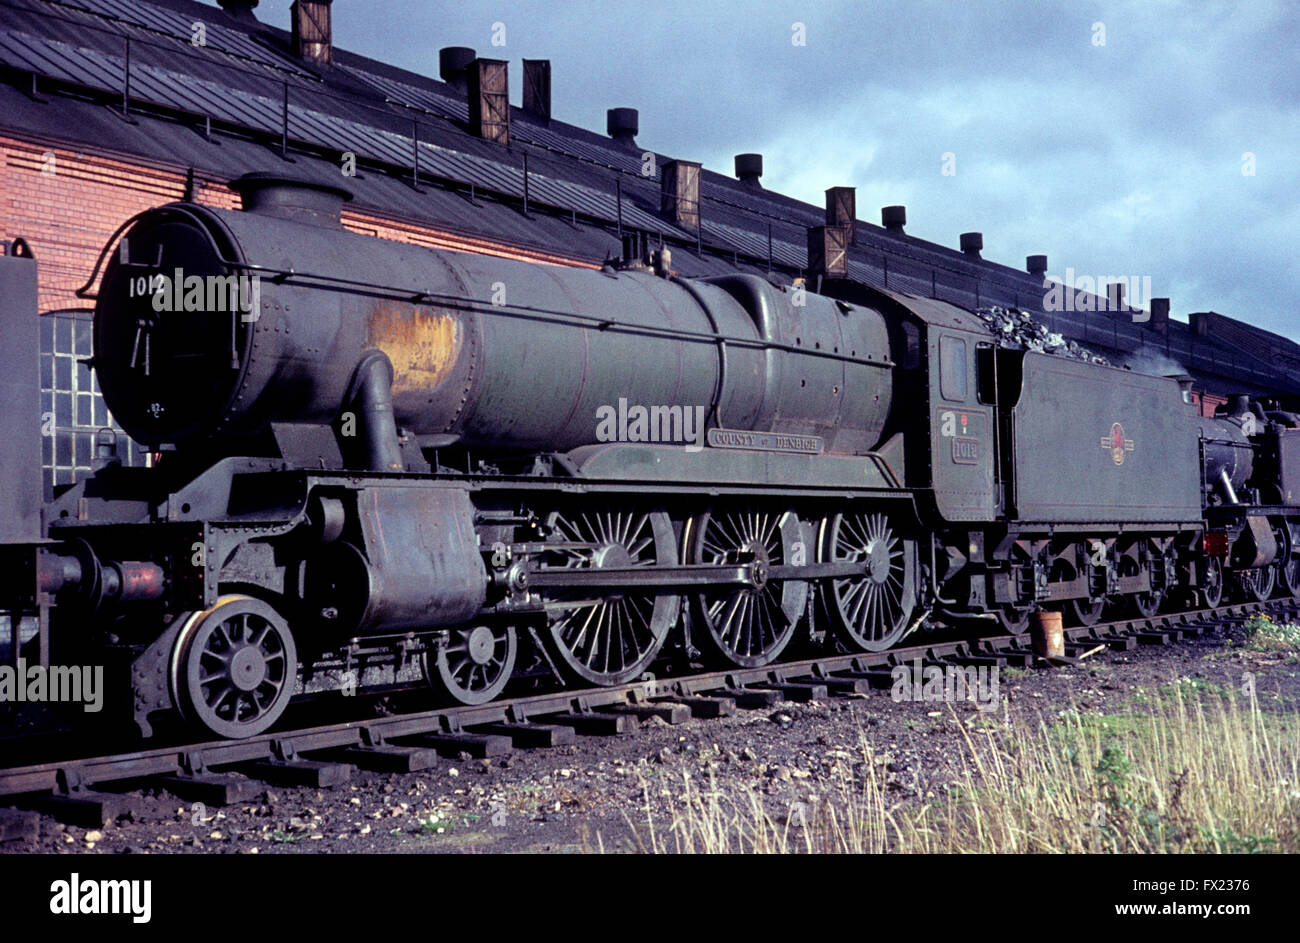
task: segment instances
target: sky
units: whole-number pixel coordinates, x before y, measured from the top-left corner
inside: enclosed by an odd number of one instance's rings
[[[662,3],[522,0],[492,3],[427,0],[334,0],[335,45],[436,78],[439,47],[459,44],[511,62],[512,103],[521,102],[521,58],[550,58],[554,118],[603,132],[607,107],[639,108],[640,144],[730,175],[736,153],[760,152],[765,158],[764,186],[820,206],[828,186],[855,186],[859,217],[878,223],[881,205],[906,204],[909,234],[956,248],[961,231],[983,232],[986,258],[1020,268],[1027,254],[1047,253],[1050,276],[1150,278],[1151,294],[1171,297],[1173,318],[1211,309],[1300,340],[1300,50],[1300,4],[1290,0],[1095,2],[961,0],[778,0],[750,3],[667,0]],[[256,14],[265,22],[287,28],[290,0],[262,0]]]

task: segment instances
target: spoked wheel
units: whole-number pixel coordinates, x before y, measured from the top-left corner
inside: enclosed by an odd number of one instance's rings
[[[476,705],[487,703],[499,695],[512,675],[518,652],[517,636],[514,626],[479,625],[452,629],[446,642],[438,646],[436,652],[426,652],[423,657],[423,668],[426,679],[440,700],[446,703]]]
[[[1234,576],[1241,596],[1248,602],[1261,602],[1267,600],[1272,595],[1276,578],[1276,569],[1271,565],[1238,571]]]
[[[298,675],[296,647],[286,622],[269,604],[245,595],[223,596],[211,609],[190,616],[178,636],[173,650],[171,680],[173,695],[184,718],[224,738],[243,739],[263,732],[277,721],[294,694]]]
[[[1277,571],[1277,578],[1278,594],[1287,597],[1300,595],[1300,557],[1292,555],[1279,565]]]
[[[881,651],[890,647],[906,632],[916,601],[915,581],[916,565],[915,542],[900,537],[885,514],[877,512],[855,512],[847,514],[835,514],[824,519],[821,528],[821,557],[824,562],[850,562],[864,565],[864,575],[830,580],[825,588],[824,597],[831,627],[840,641],[852,650]]]
[[[1081,626],[1093,626],[1101,620],[1106,604],[1106,598],[1097,598],[1073,599],[1066,604],[1065,612],[1074,623]]]
[[[571,681],[599,685],[621,685],[642,674],[654,659],[680,613],[681,597],[644,589],[565,589],[543,590],[549,625],[543,636],[562,673]],[[542,560],[542,568],[581,569],[591,568],[675,566],[678,560],[671,521],[664,511],[615,510],[604,511],[553,511],[546,520],[548,549]]]
[[[1096,598],[1091,597],[1070,599],[1062,604],[1062,614],[1075,625],[1091,626],[1100,621],[1106,602],[1104,596]],[[1071,582],[1078,578],[1078,569],[1069,559],[1058,559],[1053,565],[1050,577],[1050,581]]]
[[[1218,557],[1212,557],[1207,559],[1203,567],[1203,578],[1201,588],[1205,607],[1212,609],[1218,607],[1222,601],[1224,585],[1224,577],[1222,563]]]
[[[1150,573],[1151,588],[1147,591],[1134,594],[1131,598],[1133,608],[1137,615],[1144,618],[1154,617],[1159,611],[1169,589],[1172,564],[1163,551],[1154,541],[1146,541],[1142,548],[1143,560]]]
[[[691,599],[694,622],[702,631],[697,635],[709,654],[722,663],[744,667],[760,667],[774,661],[789,643],[808,600],[809,584],[805,581],[784,580],[764,582],[757,588],[720,587],[695,594]],[[780,513],[746,509],[705,512],[693,521],[688,554],[692,563],[713,564],[757,563],[761,572],[771,566],[802,565],[806,559],[797,515],[791,511]]]
[[[1300,595],[1300,558],[1286,528],[1275,528],[1279,549],[1279,559],[1277,565],[1277,595],[1287,597]]]
[[[1030,608],[1004,605],[992,609],[998,625],[1004,630],[1012,634],[1022,634],[1028,630],[1031,614]]]

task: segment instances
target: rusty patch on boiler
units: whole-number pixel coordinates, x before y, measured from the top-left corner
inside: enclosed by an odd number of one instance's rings
[[[382,350],[393,363],[394,375],[393,393],[428,391],[436,387],[449,375],[457,360],[461,344],[460,324],[455,317],[424,306],[414,306],[383,300],[372,305],[367,321],[368,345]]]

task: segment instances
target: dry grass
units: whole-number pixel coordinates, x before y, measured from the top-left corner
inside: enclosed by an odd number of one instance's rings
[[[1013,853],[1300,852],[1300,719],[1261,711],[1252,698],[1175,684],[1131,714],[1106,715],[1069,711],[1013,726],[973,732],[951,717],[962,735],[962,755],[945,795],[933,800],[897,799],[864,737],[861,760],[821,790],[828,794],[798,807],[773,808],[773,800],[752,787],[724,795],[713,780],[684,770],[667,815],[651,812],[648,790],[645,817],[631,824],[640,850],[659,853],[753,853],[970,852]]]

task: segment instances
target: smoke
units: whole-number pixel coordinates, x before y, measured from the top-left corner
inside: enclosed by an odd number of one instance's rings
[[[1166,377],[1186,375],[1188,371],[1183,365],[1169,357],[1165,352],[1142,347],[1133,353],[1124,361],[1123,366],[1135,372],[1156,377]]]

